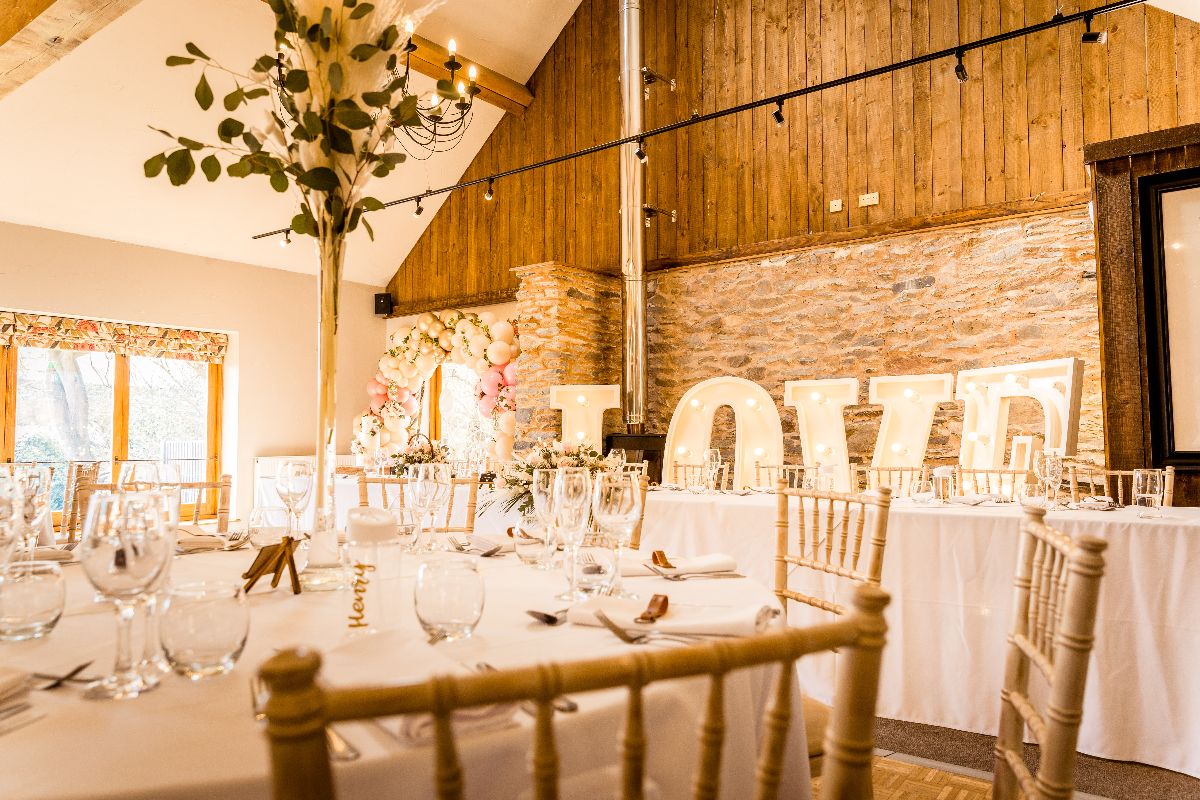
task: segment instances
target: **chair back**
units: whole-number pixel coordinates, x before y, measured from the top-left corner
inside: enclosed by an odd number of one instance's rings
[[[969,468],[959,465],[955,468],[954,485],[954,492],[958,497],[970,494],[993,494],[1010,498],[1018,497],[1021,487],[1037,479],[1026,469],[985,469]]]
[[[641,498],[641,512],[635,524],[629,545],[634,550],[640,549],[641,536],[646,512],[646,507],[648,495],[649,479],[646,471],[641,471],[638,477],[639,487]]]
[[[451,478],[450,496],[446,508],[443,527],[434,527],[435,532],[444,533],[456,533],[473,534],[477,509],[477,498],[479,483],[478,476],[472,477]],[[455,526],[451,524],[458,492],[460,486],[467,486],[467,495],[465,521],[463,525]]]
[[[473,533],[476,513],[479,482],[478,477],[451,478],[450,496],[445,509],[444,524],[439,526],[435,520],[432,530],[436,533]],[[406,508],[404,489],[413,479],[405,477],[377,476],[369,476],[364,473],[358,476],[359,496],[359,507],[368,507],[371,503],[369,487],[375,485],[380,487],[380,497],[383,508],[390,508],[392,504],[388,492],[388,487],[397,487],[398,491],[394,499],[399,508]],[[467,495],[465,524],[458,526],[451,526],[459,486],[468,486]]]
[[[781,479],[776,485],[777,503],[777,526],[775,568],[775,591],[786,613],[788,599],[841,615],[846,612],[845,606],[833,601],[789,589],[789,571],[794,567],[837,576],[859,583],[880,586],[892,490],[885,487],[861,495],[788,488]],[[794,532],[792,522],[793,497],[796,509]]]
[[[1120,507],[1134,502],[1133,482],[1135,470],[1112,470],[1088,464],[1071,464],[1067,466],[1071,501],[1077,503],[1089,495],[1102,495],[1112,498]],[[1172,465],[1163,469],[1163,492],[1162,505],[1169,508],[1173,505],[1175,469]]]
[[[764,464],[755,461],[755,487],[774,487],[782,478],[789,488],[814,488],[819,475],[820,465],[806,465]]]
[[[691,794],[703,800],[718,798],[725,729],[725,678],[730,671],[775,663],[780,665],[760,740],[755,797],[767,800],[777,799],[788,737],[803,736],[803,731],[788,732],[792,715],[795,661],[812,653],[837,650],[841,660],[830,724],[826,731],[826,764],[822,779],[820,800],[861,800],[872,797],[871,771],[875,706],[886,626],[882,613],[890,598],[878,587],[866,586],[857,588],[854,612],[832,623],[669,649],[638,649],[613,657],[465,675],[440,675],[420,684],[395,687],[323,688],[317,681],[321,660],[316,652],[292,649],[276,654],[261,667],[260,675],[270,689],[266,710],[274,800],[325,800],[335,795],[324,729],[329,723],[406,714],[430,714],[433,720],[433,795],[442,800],[458,800],[464,796],[464,777],[452,716],[455,711],[501,703],[529,703],[536,708],[531,759],[533,794],[538,800],[557,799],[561,774],[554,727],[554,698],[623,687],[628,693],[623,736],[620,797],[631,800],[643,797],[647,751],[644,697],[657,683],[709,675],[705,717],[699,731],[700,754]],[[733,787],[732,795],[749,796],[749,787]]]
[[[1070,537],[1044,524],[1045,509],[1026,506],[1020,532],[1021,540],[1014,585],[1013,620],[1009,635],[994,775],[995,800],[1014,800],[1022,794],[1033,800],[1069,800],[1072,794],[1076,748],[1101,579],[1103,575],[1105,542],[1089,536]],[[1035,708],[1028,691],[1031,666],[1040,672],[1049,687],[1048,702],[1044,713]],[[1037,774],[1032,776],[1023,758],[1026,728],[1040,747],[1041,753]]]
[[[643,475],[648,475],[648,460],[644,460],[639,462],[627,462],[622,465],[620,471],[624,473],[637,473]]]
[[[69,542],[75,542],[79,540],[82,530],[83,519],[86,512],[86,497],[81,504],[80,486],[98,483],[102,462],[97,461],[87,462],[73,462],[68,463],[64,494],[64,501],[59,534]]]
[[[699,464],[690,464],[674,463],[673,467],[672,482],[677,485],[685,487],[698,485],[704,482],[704,466]],[[729,472],[727,462],[722,462],[718,468],[715,483],[715,489],[728,489],[727,483]]]
[[[408,477],[402,477],[367,475],[365,470],[357,473],[359,507],[367,507],[371,505],[369,486],[380,486],[381,507],[386,509],[391,506],[388,490],[388,487],[397,487],[396,501],[401,509],[405,507],[404,487],[411,481]]]
[[[191,522],[197,525],[201,520],[202,515],[215,506],[216,530],[219,534],[228,532],[232,479],[230,475],[224,474],[216,481],[183,482],[180,484],[181,494],[194,493],[191,509]]]
[[[856,473],[854,484],[861,491],[875,490],[882,488],[890,489],[893,497],[907,497],[911,495],[913,484],[928,480],[929,469],[925,466],[906,466],[890,467],[859,465],[854,468]]]

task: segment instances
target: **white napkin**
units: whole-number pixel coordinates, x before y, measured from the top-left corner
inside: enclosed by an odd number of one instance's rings
[[[176,544],[189,549],[219,549],[223,547],[226,539],[213,530],[209,530],[197,525],[179,525],[177,529]]]
[[[30,689],[29,684],[30,674],[16,668],[0,666],[0,710],[24,702],[28,697]]]
[[[674,484],[666,483],[662,483],[656,486],[652,486],[648,487],[648,491],[677,491],[682,490],[683,487]]]
[[[675,604],[669,605],[667,614],[650,625],[634,622],[646,607],[644,602],[611,597],[593,597],[585,602],[577,604],[568,611],[567,620],[573,624],[595,626],[601,625],[593,612],[598,608],[619,626],[632,630],[654,630],[664,633],[734,636],[746,636],[765,631],[776,616],[776,609],[768,605],[720,606],[704,606]]]
[[[724,554],[717,553],[687,558],[669,557],[674,569],[656,568],[669,575],[682,574],[691,574],[736,571],[738,562],[732,557]],[[621,576],[628,577],[654,576],[658,574],[646,566],[648,559],[638,558],[623,558],[621,562]]]
[[[1117,509],[1117,505],[1110,496],[1087,496],[1073,507],[1082,510],[1097,510],[1104,511]]]
[[[997,500],[998,496],[994,494],[967,494],[960,496],[952,496],[948,501],[953,504],[959,504],[973,506],[979,505],[983,503]]]
[[[50,547],[40,546],[36,548],[34,555],[35,560],[61,562],[68,562],[73,560],[75,555],[73,551],[60,549],[56,547]]]
[[[515,716],[518,707],[514,704],[493,704],[491,705],[460,709],[452,713],[451,717],[456,736],[461,736],[505,729],[516,725]],[[426,714],[381,719],[379,723],[395,735],[402,741],[413,746],[420,746],[432,743],[435,736],[435,727],[432,715]]]
[[[515,551],[515,547],[514,540],[505,533],[485,535],[473,534],[461,538],[469,543],[474,547],[486,551],[497,545],[500,545],[499,553],[510,553]]]

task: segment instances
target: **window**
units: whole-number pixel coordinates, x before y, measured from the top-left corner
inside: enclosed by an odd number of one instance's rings
[[[494,434],[494,424],[491,418],[485,418],[480,415],[477,406],[477,387],[480,380],[472,368],[447,361],[441,365],[441,389],[438,399],[438,407],[440,423],[440,439],[449,447],[451,458],[460,459],[481,458],[486,456],[490,442]]]
[[[52,502],[57,519],[62,510],[68,464],[73,461],[102,461],[101,481],[110,481],[122,462],[140,460],[178,462],[183,481],[218,480],[222,367],[227,338],[218,334],[33,315],[0,311],[0,462],[40,462],[54,467]],[[185,505],[195,497],[183,496]]]

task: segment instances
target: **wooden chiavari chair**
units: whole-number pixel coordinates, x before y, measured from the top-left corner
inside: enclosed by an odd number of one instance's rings
[[[1120,506],[1124,506],[1133,501],[1133,482],[1134,470],[1110,470],[1087,464],[1067,464],[1071,501],[1078,504],[1084,497],[1092,495],[1103,495],[1111,498]],[[1172,465],[1163,469],[1163,496],[1162,505],[1169,508],[1173,505],[1175,469]]]
[[[814,486],[819,473],[819,465],[783,465],[763,464],[755,461],[755,487],[774,487],[780,479],[784,480],[789,488],[802,488]]]
[[[777,507],[775,574],[775,592],[787,617],[788,600],[792,600],[839,615],[846,614],[846,608],[833,600],[802,593],[789,588],[789,571],[791,567],[842,577],[863,586],[879,587],[881,579],[892,490],[884,486],[875,491],[856,495],[790,487],[781,479],[776,483]],[[830,712],[827,706],[805,696],[804,704],[810,768],[814,777],[822,773],[827,744],[820,735]],[[796,498],[796,551],[792,551],[792,498]],[[864,564],[864,548],[867,552]]]
[[[1014,582],[1013,624],[1010,630],[1005,679],[1001,695],[1001,717],[996,749],[993,789],[995,800],[1014,800],[1021,795],[1032,800],[1068,800],[1072,795],[1077,741],[1101,580],[1103,575],[1105,542],[1089,536],[1070,537],[1044,524],[1045,509],[1026,506],[1021,527],[1021,542]],[[1031,666],[1041,673],[1049,687],[1048,703],[1044,713],[1035,708],[1028,692]],[[1024,735],[1027,728],[1041,749],[1037,774],[1031,774],[1024,760]]]
[[[459,533],[470,534],[474,532],[475,520],[477,509],[479,481],[477,477],[451,478],[450,494],[445,510],[444,525],[435,525],[432,530],[436,533]],[[369,487],[375,485],[380,487],[380,496],[383,508],[389,508],[394,505],[402,509],[406,507],[404,488],[412,481],[406,477],[370,476],[360,473],[358,480],[360,508],[371,505]],[[467,495],[465,524],[457,526],[451,525],[459,487],[467,486]],[[393,496],[389,494],[388,487],[396,487],[397,491]]]
[[[929,469],[924,465],[913,467],[882,467],[863,465],[854,466],[855,475],[854,484],[862,491],[876,490],[883,487],[891,489],[893,497],[906,497],[911,494],[913,484],[928,480]]]
[[[216,481],[181,482],[180,487],[181,493],[186,496],[190,492],[195,492],[191,506],[191,524],[199,524],[212,499],[212,492],[216,493],[215,504],[216,532],[221,534],[228,533],[232,479],[230,475],[224,474]]]
[[[89,484],[98,484],[102,462],[95,461],[91,462],[68,462],[62,514],[60,526],[60,536],[66,539],[68,543],[79,541],[82,530],[83,519],[86,512],[86,498],[81,498],[80,487]]]
[[[1036,478],[1028,470],[1014,469],[985,469],[967,468],[959,465],[955,467],[954,482],[954,495],[959,496],[970,494],[991,494],[1014,499],[1018,496],[1020,488],[1028,482],[1035,482]]]
[[[405,502],[404,489],[410,481],[407,477],[367,475],[365,470],[357,474],[359,501],[359,507],[366,507],[371,505],[369,486],[380,486],[381,508],[391,508],[393,501],[401,508],[406,508]],[[395,494],[389,494],[388,487],[395,487]]]
[[[456,533],[473,534],[475,526],[475,519],[477,511],[477,497],[479,482],[478,477],[463,477],[461,478],[452,478],[449,499],[445,513],[445,526],[433,529],[439,533]],[[453,516],[456,498],[460,486],[467,486],[467,495],[465,523],[459,526],[452,525]]]
[[[672,482],[679,486],[686,487],[703,484],[704,480],[704,466],[697,464],[684,464],[674,463],[672,474]],[[722,462],[717,471],[715,482],[715,488],[721,490],[729,488],[727,484],[729,473],[727,462]]]
[[[405,714],[430,714],[433,718],[433,794],[441,800],[456,800],[464,796],[464,779],[452,716],[456,710],[505,703],[531,702],[537,709],[531,760],[534,795],[541,800],[558,797],[561,776],[554,731],[554,698],[616,688],[628,689],[620,783],[621,798],[632,800],[643,797],[647,751],[643,696],[653,683],[710,675],[706,716],[699,733],[700,757],[693,786],[696,799],[717,797],[725,731],[723,686],[730,670],[775,663],[779,666],[771,707],[766,716],[758,760],[756,796],[765,800],[777,798],[793,702],[794,664],[800,657],[835,649],[842,659],[831,718],[825,734],[828,763],[822,782],[820,800],[858,800],[871,797],[871,768],[875,706],[886,626],[882,613],[890,598],[875,585],[858,588],[852,614],[828,624],[678,648],[631,652],[613,657],[465,675],[440,675],[420,684],[395,687],[326,688],[317,681],[321,660],[316,652],[292,649],[277,654],[263,664],[259,673],[270,690],[266,711],[274,800],[324,800],[335,796],[324,727],[332,723]],[[738,796],[749,795],[749,787],[736,787]]]
[[[646,505],[648,494],[649,480],[648,476],[645,472],[641,472],[638,477],[641,500],[641,512],[637,520],[630,540],[629,547],[634,550],[640,549],[640,544],[641,536],[646,510]]]
[[[637,473],[643,475],[648,475],[648,460],[644,460],[639,462],[627,462],[622,465],[621,470],[624,473]]]

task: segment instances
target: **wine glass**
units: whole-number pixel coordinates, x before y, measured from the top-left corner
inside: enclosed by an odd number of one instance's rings
[[[602,474],[596,478],[593,496],[593,515],[602,533],[606,534],[615,547],[617,570],[609,594],[636,600],[636,596],[623,590],[620,579],[620,562],[623,551],[629,544],[638,521],[642,513],[642,500],[639,476],[635,473],[614,472]]]
[[[159,488],[161,481],[158,463],[145,461],[132,461],[122,463],[116,485],[118,491],[133,491],[138,492],[153,491]]]
[[[707,490],[712,493],[716,488],[716,482],[719,470],[722,462],[720,450],[717,448],[709,448],[704,451],[702,460],[704,479]]]
[[[436,546],[436,513],[449,502],[449,494],[451,486],[450,472],[447,464],[426,463],[412,466],[409,479],[415,481],[415,504],[423,516],[428,516],[429,524],[425,529],[423,525],[422,535],[427,529],[428,535],[421,543],[422,548],[430,551],[436,549],[449,550],[447,543],[442,542],[440,547]]]
[[[85,575],[102,596],[114,603],[117,615],[117,652],[112,675],[90,685],[85,696],[91,699],[131,699],[154,687],[132,663],[131,628],[137,600],[153,586],[168,563],[173,546],[173,537],[169,529],[169,513],[167,499],[159,492],[128,492],[93,496],[89,504],[82,541],[76,550]]]
[[[1057,453],[1042,451],[1035,460],[1035,472],[1040,482],[1044,487],[1047,503],[1051,508],[1056,503],[1058,492],[1061,482],[1063,468],[1062,459]]]
[[[387,464],[390,458],[387,452],[381,448],[377,448],[373,455],[373,462],[376,474],[381,477],[385,475],[387,471]]]
[[[313,466],[311,462],[301,459],[289,459],[282,462],[278,468],[275,479],[275,490],[289,513],[288,519],[287,536],[296,538],[296,532],[300,526],[300,516],[306,509],[313,485]]]
[[[625,450],[620,448],[611,448],[608,453],[608,459],[614,462],[614,469],[620,470],[627,462],[627,454]]]
[[[19,482],[7,475],[0,474],[0,570],[6,567],[22,534],[23,522],[23,499]]]
[[[556,527],[565,549],[565,558],[569,579],[569,589],[563,599],[575,600],[582,599],[576,589],[574,562],[587,532],[591,506],[590,473],[586,467],[560,467],[557,471],[554,487],[554,503]]]
[[[40,532],[46,522],[49,506],[52,473],[48,466],[22,465],[9,467],[10,478],[17,484],[21,497],[18,520],[19,536],[24,539],[25,551],[25,560],[33,561]]]
[[[1137,516],[1143,518],[1152,518],[1160,516],[1160,509],[1164,489],[1163,474],[1161,470],[1153,469],[1136,469],[1133,475],[1133,487],[1134,503],[1137,508]]]

